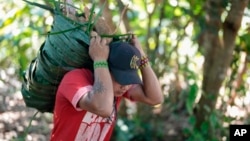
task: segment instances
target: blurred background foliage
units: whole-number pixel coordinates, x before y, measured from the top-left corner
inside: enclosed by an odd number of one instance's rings
[[[127,141],[198,141],[229,141],[229,124],[250,124],[249,116],[250,112],[250,72],[249,67],[250,55],[250,5],[248,0],[207,0],[203,1],[185,0],[107,0],[106,9],[103,14],[107,19],[112,20],[111,28],[119,27],[119,33],[126,33],[132,30],[138,36],[151,61],[151,64],[159,79],[165,99],[163,104],[155,107],[149,107],[142,104],[124,101],[121,106],[116,128],[112,140]],[[50,12],[35,6],[30,5],[22,1],[9,0],[9,1],[0,0],[0,100],[0,139],[7,140],[48,140],[52,126],[52,115],[48,113],[38,113],[27,132],[27,127],[35,110],[24,106],[20,90],[22,80],[21,76],[37,53],[41,45],[46,38],[46,33],[50,31],[53,20],[53,16]],[[88,0],[74,0],[74,5],[80,8],[84,6],[90,7],[95,1],[101,7],[105,0],[94,1]],[[52,0],[39,0],[35,2],[52,6]],[[125,13],[121,18],[122,10],[127,6]],[[121,24],[118,24],[121,19]]]

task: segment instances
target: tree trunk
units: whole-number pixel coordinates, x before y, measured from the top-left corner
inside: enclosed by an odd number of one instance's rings
[[[205,49],[205,57],[203,77],[202,88],[202,95],[197,108],[196,116],[197,118],[197,122],[196,126],[200,127],[203,122],[208,120],[207,118],[215,107],[216,101],[218,96],[219,90],[226,76],[227,70],[231,62],[233,54],[233,51],[235,47],[235,40],[242,21],[243,13],[249,1],[250,0],[231,0],[231,6],[227,16],[224,22],[222,22],[221,17],[222,13],[225,9],[228,4],[223,0],[207,0],[205,7],[206,7],[206,24],[207,28],[205,32],[204,39],[202,45]],[[221,31],[223,35],[219,34]]]

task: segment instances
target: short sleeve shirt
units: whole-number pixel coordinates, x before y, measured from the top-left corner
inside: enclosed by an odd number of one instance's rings
[[[81,97],[92,89],[93,81],[94,81],[93,74],[90,70],[84,69],[75,69],[65,74],[58,88],[56,96],[56,100],[54,112],[54,127],[52,131],[51,137],[51,141],[74,141],[72,140],[79,141],[109,141],[114,127],[116,115],[113,113],[109,119],[102,117],[88,111],[77,108],[77,104]],[[121,99],[119,97],[116,103],[117,107]]]

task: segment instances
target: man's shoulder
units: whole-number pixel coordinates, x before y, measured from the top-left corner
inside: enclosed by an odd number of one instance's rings
[[[79,68],[71,70],[65,74],[63,79],[66,80],[70,80],[74,79],[72,80],[77,80],[83,78],[88,79],[92,79],[93,75],[92,71],[88,69],[82,68],[77,69]]]
[[[66,73],[66,75],[79,74],[81,74],[92,75],[92,74],[91,70],[84,68],[75,68],[77,69],[70,70],[70,71]]]

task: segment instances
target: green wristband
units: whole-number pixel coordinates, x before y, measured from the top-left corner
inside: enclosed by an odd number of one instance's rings
[[[99,68],[108,68],[108,62],[106,61],[94,61],[94,69]]]

